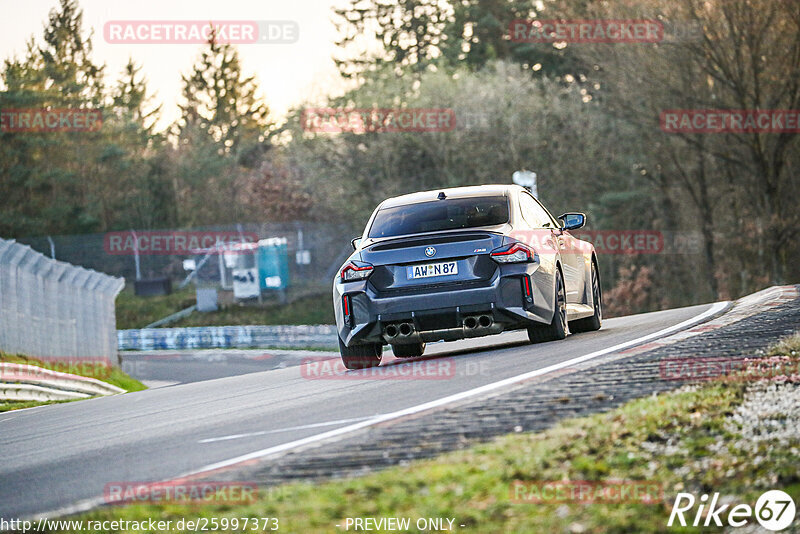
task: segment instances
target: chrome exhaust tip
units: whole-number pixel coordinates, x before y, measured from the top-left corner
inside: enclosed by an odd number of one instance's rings
[[[398,327],[394,325],[390,324],[390,325],[386,326],[384,332],[385,336],[388,338],[396,338],[399,333]]]
[[[473,329],[477,327],[478,325],[478,320],[474,317],[468,317],[464,319],[463,324],[465,328],[469,329]]]
[[[402,336],[407,336],[411,335],[414,329],[410,323],[401,323],[399,327],[399,334]]]
[[[487,328],[491,326],[493,323],[493,318],[487,315],[481,315],[478,319],[478,325],[483,328]]]

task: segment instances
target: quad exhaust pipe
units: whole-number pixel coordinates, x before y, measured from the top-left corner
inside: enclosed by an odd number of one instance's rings
[[[391,323],[383,326],[383,337],[386,342],[403,344],[444,338],[438,336],[454,339],[461,339],[467,337],[475,337],[491,333],[499,333],[503,326],[495,324],[492,316],[488,314],[466,316],[462,321],[461,327],[442,330],[420,332],[416,330],[414,324],[409,322]]]
[[[406,338],[414,333],[414,326],[410,323],[401,323],[397,324],[391,324],[387,325],[384,329],[384,337],[389,340],[392,340],[400,338]]]
[[[466,330],[474,330],[480,328],[488,328],[492,326],[494,322],[492,316],[484,314],[483,315],[466,317],[463,322],[463,325]]]

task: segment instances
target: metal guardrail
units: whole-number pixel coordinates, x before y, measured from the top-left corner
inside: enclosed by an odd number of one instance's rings
[[[335,325],[290,325],[254,326],[238,326],[163,328],[121,330],[117,332],[119,350],[153,350],[235,348],[338,348],[337,334]]]
[[[0,363],[0,399],[13,400],[47,401],[56,400],[68,400],[125,393],[124,389],[93,378],[55,371],[32,365],[9,363]]]
[[[168,324],[189,316],[197,309],[197,305],[193,305],[189,307],[179,311],[170,315],[145,326],[144,329],[150,329],[160,327],[163,325]]]
[[[33,385],[27,384],[10,384],[0,383],[0,400],[25,401],[37,401],[42,402],[64,400],[71,400],[88,398],[91,396],[86,394],[66,391]]]

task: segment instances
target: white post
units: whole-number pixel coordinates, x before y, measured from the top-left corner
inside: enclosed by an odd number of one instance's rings
[[[55,250],[54,243],[51,237],[48,234],[47,239],[50,245],[51,257],[52,259],[56,259],[55,256]]]
[[[532,171],[528,171],[523,169],[523,170],[513,172],[512,179],[513,183],[526,188],[538,199],[537,178],[537,174]]]
[[[138,238],[136,232],[133,230],[131,230],[131,234],[133,235],[134,239],[134,254],[136,274],[136,280],[140,280],[141,278],[140,261],[138,245]]]

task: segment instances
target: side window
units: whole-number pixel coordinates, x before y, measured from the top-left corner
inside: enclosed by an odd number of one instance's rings
[[[537,228],[553,228],[555,227],[551,217],[543,207],[531,196],[524,193],[520,195],[520,205],[523,216],[530,226]]]
[[[535,199],[534,201],[546,215],[548,221],[545,225],[545,227],[552,228],[560,228],[561,226],[560,222],[554,217],[552,215],[539,201]]]

